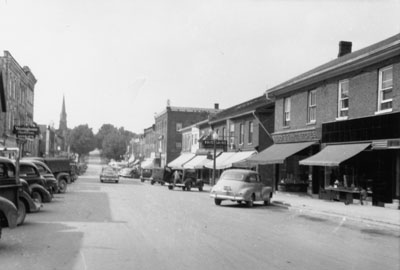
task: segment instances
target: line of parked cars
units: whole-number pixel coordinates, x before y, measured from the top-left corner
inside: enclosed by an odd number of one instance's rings
[[[17,176],[16,163],[15,161],[4,157],[0,157],[0,238],[2,228],[5,227],[13,228],[24,223],[27,213],[31,213],[39,211],[43,207],[43,203],[48,203],[52,201],[54,194],[59,193],[65,193],[67,190],[67,184],[71,183],[77,179],[79,174],[85,172],[74,169],[73,163],[67,158],[50,158],[30,157],[19,160],[19,175]]]

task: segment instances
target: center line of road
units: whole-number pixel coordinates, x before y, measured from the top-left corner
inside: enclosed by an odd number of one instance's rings
[[[336,233],[344,223],[346,221],[346,217],[343,217],[340,223],[340,224],[331,232]]]

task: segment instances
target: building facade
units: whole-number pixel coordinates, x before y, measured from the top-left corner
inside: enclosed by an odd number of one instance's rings
[[[0,71],[3,84],[6,109],[7,110],[0,113],[0,130],[3,140],[3,147],[17,147],[17,142],[16,137],[13,133],[13,129],[15,125],[34,125],[34,90],[37,80],[27,65],[22,67],[20,65],[8,51],[4,51],[4,56],[0,56]],[[24,145],[23,154],[29,154],[34,155],[38,153],[37,142],[38,139],[28,139]]]
[[[351,42],[340,42],[338,58],[298,76],[267,91],[267,95],[275,99],[275,131],[273,135],[274,143],[282,146],[281,150],[300,143],[307,147],[301,148],[287,156],[283,163],[277,163],[276,181],[291,182],[308,182],[308,193],[324,198],[329,190],[339,187],[348,192],[367,190],[369,198],[374,205],[397,204],[400,197],[400,47],[400,34],[357,51],[351,53]]]

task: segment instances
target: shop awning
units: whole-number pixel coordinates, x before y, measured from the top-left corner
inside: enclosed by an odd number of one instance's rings
[[[208,158],[207,160],[207,155],[198,155],[196,156],[188,162],[183,165],[183,168],[188,169],[201,169],[204,165],[206,163],[210,160]]]
[[[316,143],[314,142],[302,142],[300,143],[276,144],[273,145],[259,153],[255,155],[249,157],[239,163],[233,165],[240,167],[249,167],[257,165],[274,164],[283,164],[285,159],[310,146]]]
[[[339,166],[340,163],[356,155],[364,150],[371,145],[368,143],[362,143],[360,144],[352,144],[330,145],[326,146],[325,148],[316,154],[306,159],[301,160],[299,163],[300,165],[323,166]]]
[[[191,153],[183,153],[177,158],[169,163],[168,162],[168,167],[172,168],[173,169],[183,169],[183,165],[195,157],[195,154]]]
[[[217,156],[216,161],[216,169],[224,169],[225,167],[224,165],[227,160],[233,156],[236,152],[224,152],[220,154],[222,155]],[[204,164],[204,167],[211,169],[213,169],[213,160],[211,160]]]
[[[235,166],[235,163],[239,163],[243,161],[257,153],[257,151],[240,151],[242,152],[237,152],[232,156],[228,159],[223,162],[224,163],[219,166],[221,167],[225,167],[221,169],[223,169],[230,168]]]
[[[154,166],[153,161],[155,160],[152,158],[148,158],[150,159],[144,159],[146,160],[142,161],[141,166],[142,169],[152,169]]]

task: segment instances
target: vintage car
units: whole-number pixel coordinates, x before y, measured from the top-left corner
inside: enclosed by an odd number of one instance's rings
[[[213,186],[210,192],[210,197],[214,199],[216,205],[220,205],[223,200],[229,200],[247,204],[247,206],[252,207],[254,202],[259,201],[263,201],[265,205],[269,205],[272,197],[272,187],[267,185],[261,181],[260,175],[255,171],[243,169],[231,169],[223,172],[220,178],[215,186]]]
[[[143,182],[147,180],[150,181],[150,178],[151,180],[153,170],[151,169],[141,169],[140,178],[141,182]]]
[[[179,180],[175,180],[173,175],[175,171],[172,172],[170,178],[171,179],[169,182],[168,186],[169,190],[173,190],[175,186],[176,187],[181,188],[184,192],[186,190],[189,191],[193,188],[197,188],[199,191],[203,191],[204,182],[200,179],[197,179],[197,175],[195,170],[186,169],[179,172],[180,177]]]
[[[103,166],[100,176],[100,182],[113,182],[117,183],[119,182],[119,178],[118,171],[114,168],[110,166],[105,166],[104,168]]]
[[[59,187],[58,181],[56,180],[54,175],[51,170],[44,162],[37,160],[31,160],[31,162],[35,164],[41,176],[43,176],[46,180],[46,186],[47,188],[51,194],[58,193],[60,188],[64,190],[65,189],[66,190],[67,183],[65,182],[64,181],[65,187]]]
[[[31,197],[35,200],[42,202],[51,202],[53,197],[49,190],[51,190],[53,185],[56,185],[56,182],[51,180],[52,179],[47,180],[40,174],[38,169],[34,163],[22,159],[19,163],[20,172],[19,173],[19,177],[27,182],[31,191]]]
[[[139,172],[138,172],[137,168],[132,168],[126,167],[128,168],[124,168],[120,170],[119,171],[119,176],[123,177],[132,178],[139,178],[140,176]]]

